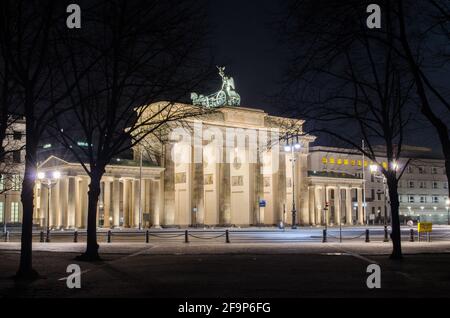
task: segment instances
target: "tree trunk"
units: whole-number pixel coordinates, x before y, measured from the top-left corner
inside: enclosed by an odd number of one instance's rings
[[[391,223],[392,229],[391,234],[391,238],[393,246],[393,250],[390,258],[394,260],[402,259],[401,240],[401,233],[399,213],[398,185],[398,182],[395,173],[389,171],[387,178],[387,182],[389,190],[389,194],[391,210]]]
[[[33,280],[39,278],[39,274],[32,268],[32,233],[33,221],[34,199],[34,189],[37,166],[35,158],[37,149],[36,143],[31,136],[33,136],[33,123],[30,119],[30,122],[27,121],[26,125],[27,137],[26,154],[24,180],[23,180],[21,197],[23,208],[21,243],[21,252],[19,269],[15,277],[16,279],[27,280]]]
[[[98,253],[99,246],[97,242],[97,209],[98,201],[101,189],[100,184],[101,174],[91,171],[91,179],[89,187],[88,198],[88,209],[87,232],[87,245],[86,250],[83,254],[78,257],[79,260],[86,261],[97,261],[101,259]]]

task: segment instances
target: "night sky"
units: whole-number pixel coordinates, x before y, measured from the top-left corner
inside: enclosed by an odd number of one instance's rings
[[[234,78],[237,92],[241,95],[241,106],[262,109],[274,115],[281,115],[282,108],[269,98],[279,91],[284,68],[287,67],[287,47],[279,43],[279,37],[273,27],[273,23],[279,17],[278,13],[282,10],[283,1],[277,0],[230,0],[226,1],[210,0],[208,9],[211,26],[211,33],[213,52],[217,64],[227,65],[226,74]],[[408,143],[420,146],[433,147],[434,151],[440,152],[440,144],[435,133],[426,120],[420,120],[413,137]],[[200,92],[208,94],[219,88],[221,79],[217,76],[217,82],[211,86],[213,91]],[[327,144],[326,138],[322,137],[317,140],[317,144]],[[448,74],[442,77],[443,81],[449,83]]]
[[[268,25],[277,18],[275,14],[280,11],[279,1],[273,0],[250,0],[242,1],[233,0],[227,1],[211,0],[209,9],[211,22],[213,26],[213,48],[217,63],[221,63],[227,66],[226,73],[234,78],[237,91],[241,96],[241,105],[246,107],[259,108],[272,112],[276,112],[276,107],[270,103],[269,96],[277,92],[279,82],[282,75],[282,70],[286,57],[286,49],[278,44],[276,32]]]

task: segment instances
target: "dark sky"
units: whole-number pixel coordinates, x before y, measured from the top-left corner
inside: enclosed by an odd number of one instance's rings
[[[277,83],[281,78],[283,62],[286,56],[285,50],[278,44],[276,32],[267,25],[275,19],[275,13],[281,9],[278,0],[230,0],[226,1],[210,0],[209,12],[211,21],[214,25],[212,36],[216,61],[227,66],[226,73],[234,78],[237,91],[241,96],[241,105],[246,107],[261,108],[272,112],[277,110],[272,108],[267,97],[277,91]]]
[[[217,63],[227,66],[226,73],[234,78],[237,92],[241,95],[241,106],[262,109],[274,115],[278,115],[282,108],[271,102],[269,97],[278,91],[280,87],[277,83],[281,80],[288,54],[285,46],[279,44],[277,33],[270,24],[280,16],[276,14],[281,11],[283,0],[209,0],[209,15],[213,29],[211,34],[214,53]],[[418,124],[419,128],[414,134],[408,143],[423,146],[433,147],[435,151],[440,151],[440,144],[433,129],[429,125],[426,120],[421,120]],[[219,89],[220,80],[217,76],[217,85],[212,86],[213,91],[201,92],[207,94]],[[326,138],[319,138],[318,143],[327,143]],[[447,84],[450,80],[444,80]],[[448,77],[448,73],[443,78]]]

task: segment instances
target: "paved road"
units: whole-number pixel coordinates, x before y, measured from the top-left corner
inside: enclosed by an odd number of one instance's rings
[[[386,255],[390,249],[390,244],[377,243],[367,244],[363,243],[325,244],[306,243],[270,244],[238,244],[208,245],[195,243],[181,244],[102,244],[101,251],[110,251],[103,254],[103,261],[96,263],[81,263],[81,290],[67,289],[65,280],[67,264],[77,263],[74,258],[83,247],[79,244],[36,244],[38,251],[34,252],[34,266],[45,278],[28,285],[15,284],[10,278],[18,267],[18,243],[0,243],[0,297],[168,297],[186,298],[205,297],[223,298],[260,297],[416,297],[450,297],[450,277],[448,270],[450,263],[450,243],[437,242],[431,243],[404,243],[405,259],[400,262],[390,261]],[[368,264],[376,263],[381,266],[381,289],[369,290],[366,285]],[[16,246],[16,250],[4,250],[5,247]],[[51,248],[60,249],[60,253],[50,252]]]
[[[323,227],[310,227],[293,230],[288,228],[283,230],[272,228],[229,228],[229,240],[235,243],[260,243],[277,242],[281,243],[298,242],[321,242],[323,237]],[[342,241],[365,241],[365,234],[367,227],[343,227],[341,232],[339,228],[333,227],[328,228],[327,241],[332,242],[339,241],[342,233]],[[209,242],[226,243],[225,227],[216,229],[188,229],[188,240],[198,242]],[[163,230],[149,230],[149,242],[172,242],[176,243],[185,241],[185,230],[173,229],[167,229]],[[146,241],[146,231],[125,229],[111,231],[111,242],[123,242],[138,243]],[[432,241],[450,241],[450,226],[438,226],[433,229],[431,237]],[[51,231],[51,242],[73,242],[74,238],[74,231]],[[383,241],[384,237],[384,228],[381,226],[369,226],[370,241]],[[406,227],[402,227],[402,240],[406,241],[410,241],[410,230],[414,229],[414,237],[417,241],[417,232],[415,228]],[[101,230],[98,234],[99,242],[106,242],[108,235],[107,231]],[[16,242],[20,241],[20,232],[12,232],[10,235],[10,242]],[[85,242],[86,234],[84,231],[78,231],[78,242]],[[40,234],[37,230],[34,234],[34,241],[38,242],[40,239]],[[422,233],[422,240],[427,239]]]

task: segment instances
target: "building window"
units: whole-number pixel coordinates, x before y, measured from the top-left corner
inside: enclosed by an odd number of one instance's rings
[[[410,203],[414,203],[415,201],[414,196],[408,196],[408,202]]]
[[[371,173],[371,182],[375,182],[374,177],[373,173],[372,175]]]
[[[410,175],[411,174],[415,171],[413,171],[413,167],[412,166],[408,166],[407,171]]]
[[[14,223],[18,223],[19,221],[19,202],[11,202],[11,222]]]
[[[381,193],[379,192],[377,192],[377,200],[379,200],[380,202],[381,198]]]
[[[448,182],[445,182],[444,185],[444,189],[448,189]]]
[[[423,181],[422,180],[419,184],[419,188],[423,189],[426,188],[426,183]]]
[[[426,197],[425,196],[421,196],[420,199],[420,203],[426,203]]]
[[[431,168],[432,174],[438,174],[438,170],[437,167],[433,167]]]
[[[375,190],[373,189],[371,189],[371,198],[374,199],[375,197]]]
[[[178,184],[186,183],[186,173],[182,172],[184,173],[176,173],[175,176],[175,183]]]
[[[348,165],[349,164],[349,160],[348,159],[344,159],[344,165]]]
[[[13,152],[13,163],[21,163],[21,151],[19,150],[17,150]]]
[[[382,164],[383,168],[387,170],[388,168],[388,163],[387,162],[383,162]]]
[[[362,166],[362,161],[360,160],[357,161],[358,165],[358,166]]]
[[[13,134],[13,139],[16,140],[21,140],[22,138],[22,132],[18,131],[14,131]]]
[[[322,162],[323,164],[327,164],[328,162],[327,158],[326,157],[322,157]]]
[[[342,159],[338,159],[337,162],[338,165],[342,165]]]
[[[402,203],[403,202],[403,198],[400,194],[399,196],[399,203]]]
[[[438,189],[438,183],[439,182],[433,181],[433,189]]]
[[[439,197],[437,196],[433,196],[433,203],[438,204],[439,202]]]
[[[4,223],[4,203],[2,202],[0,202],[0,223]]]
[[[4,184],[4,176],[2,175],[0,175],[0,191],[3,191],[5,189]]]
[[[414,181],[409,181],[409,188],[415,188],[415,186]]]
[[[243,180],[243,176],[233,176],[232,179],[232,186],[243,186],[244,184]]]
[[[351,165],[354,166],[356,165],[356,160],[351,160]]]
[[[20,175],[13,175],[12,178],[12,190],[15,191],[21,191],[22,185],[22,181]]]
[[[331,164],[335,164],[335,160],[332,156],[329,160],[330,165]]]
[[[425,168],[421,166],[417,168],[419,169],[418,170],[419,174],[424,174],[425,172]]]

